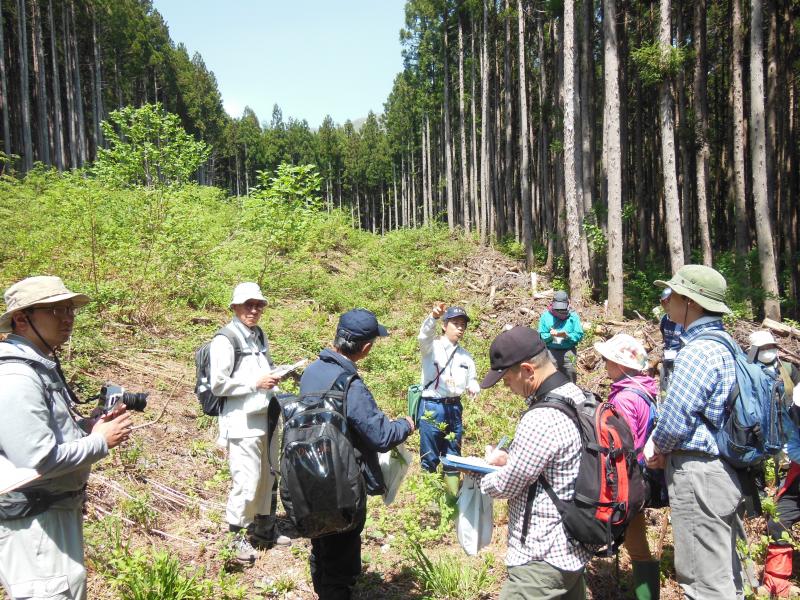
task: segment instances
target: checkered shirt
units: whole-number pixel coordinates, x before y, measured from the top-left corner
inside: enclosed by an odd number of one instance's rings
[[[659,408],[659,419],[652,435],[655,445],[662,454],[677,450],[697,451],[714,456],[719,454],[714,436],[700,415],[704,415],[707,420],[716,427],[722,427],[724,405],[735,383],[735,362],[731,354],[721,343],[710,340],[693,341],[703,332],[709,330],[724,330],[721,318],[707,317],[696,321],[680,336],[684,346],[677,355],[666,398]]]
[[[540,408],[526,412],[518,425],[506,465],[481,479],[481,490],[494,498],[507,498],[509,510],[509,534],[506,566],[519,566],[535,561],[543,561],[561,570],[577,571],[583,568],[593,554],[593,551],[569,541],[558,510],[541,488],[533,500],[526,541],[522,545],[522,534],[528,489],[543,474],[559,498],[569,500],[573,498],[575,482],[580,464],[581,442],[578,428],[568,416],[555,408]],[[551,393],[570,398],[578,405],[584,401],[583,392],[571,382],[554,389]]]

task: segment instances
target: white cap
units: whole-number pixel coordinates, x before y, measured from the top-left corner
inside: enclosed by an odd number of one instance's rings
[[[244,282],[239,284],[235,287],[230,305],[232,306],[246,303],[249,300],[255,300],[267,302],[266,298],[263,295],[258,284],[254,282]]]
[[[626,368],[638,371],[643,371],[647,365],[647,353],[644,347],[638,340],[627,334],[619,333],[614,336],[605,342],[596,342],[594,345],[595,350],[605,358]]]
[[[759,330],[751,333],[749,337],[750,345],[756,347],[760,347],[772,345],[777,346],[777,343],[772,333],[766,330]]]

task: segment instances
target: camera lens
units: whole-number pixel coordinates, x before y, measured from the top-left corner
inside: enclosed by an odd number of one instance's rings
[[[140,393],[126,392],[122,394],[122,401],[129,410],[134,410],[140,412],[144,411],[147,405],[148,393]]]

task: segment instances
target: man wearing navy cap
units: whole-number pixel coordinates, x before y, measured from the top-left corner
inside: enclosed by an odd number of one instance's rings
[[[422,360],[422,384],[424,388],[420,408],[420,454],[422,468],[430,472],[435,472],[440,461],[439,457],[446,454],[460,455],[462,432],[462,397],[465,392],[474,398],[479,391],[474,359],[459,343],[465,333],[469,318],[461,306],[451,306],[445,310],[444,302],[436,302],[421,326],[418,338]],[[449,494],[454,498],[458,492],[458,472],[445,470],[445,479]],[[436,321],[442,317],[442,336],[436,337]],[[448,426],[444,430],[439,427],[442,422]]]
[[[413,420],[409,417],[391,420],[381,411],[371,393],[360,377],[353,379],[347,392],[347,422],[352,442],[359,460],[368,495],[379,495],[386,491],[378,460],[378,453],[388,451],[403,442],[414,430]],[[332,349],[322,349],[318,359],[306,368],[300,382],[300,395],[329,389],[342,372],[357,373],[356,363],[370,353],[377,338],[388,336],[386,328],[378,323],[376,316],[366,309],[353,309],[340,316]],[[321,600],[350,600],[352,589],[361,571],[361,533],[366,517],[365,511],[355,528],[347,532],[312,539],[309,560],[312,579],[315,591]]]

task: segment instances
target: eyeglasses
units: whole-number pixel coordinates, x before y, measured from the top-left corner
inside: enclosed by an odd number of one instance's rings
[[[243,304],[246,311],[250,312],[254,311],[259,312],[263,311],[267,303],[259,302],[247,302]]]
[[[40,310],[49,311],[55,317],[59,319],[63,319],[67,317],[74,317],[79,310],[73,305],[57,305],[55,306],[35,306],[30,308],[30,310]]]

